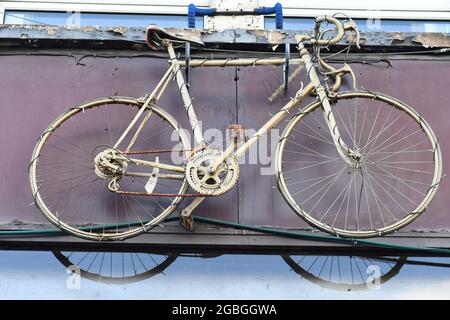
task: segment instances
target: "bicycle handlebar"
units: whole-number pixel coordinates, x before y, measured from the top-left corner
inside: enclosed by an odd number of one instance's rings
[[[326,21],[336,26],[337,32],[336,36],[334,38],[330,39],[311,39],[311,43],[314,45],[320,45],[325,46],[337,44],[344,36],[345,30],[343,23],[341,22],[337,19],[333,17],[329,16],[320,16],[322,17],[317,17],[315,21],[315,32],[316,36],[319,33],[321,24],[322,22]]]

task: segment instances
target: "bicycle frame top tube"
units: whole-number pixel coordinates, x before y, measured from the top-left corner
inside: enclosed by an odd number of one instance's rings
[[[187,89],[187,85],[180,70],[183,63],[178,60],[172,45],[169,41],[166,46],[170,59],[170,63],[173,68],[172,71],[176,79],[179,90],[194,134],[194,138],[197,145],[203,145],[205,144],[199,123],[189,93]],[[269,130],[279,124],[292,110],[296,106],[316,88],[311,84],[297,91],[293,99],[284,106],[245,143],[234,153],[237,157],[241,156]],[[192,60],[189,66],[223,66],[244,66],[267,65],[281,65],[285,63],[285,59],[236,59],[228,60]],[[225,152],[224,156],[227,157],[234,151],[230,149]],[[305,62],[297,59],[296,63]]]
[[[275,127],[286,117],[309,95],[313,93],[322,101],[324,116],[337,149],[342,158],[350,165],[353,161],[349,158],[354,152],[342,140],[333,115],[327,93],[321,82],[312,62],[310,53],[305,47],[303,43],[299,42],[300,59],[293,59],[296,63],[300,63],[304,65],[310,81],[307,85],[299,89],[291,99],[252,136],[235,150],[235,146],[230,146],[224,153],[220,160],[222,160],[234,153],[235,157],[240,157],[264,135],[271,129]],[[156,103],[166,88],[170,79],[175,78],[187,113],[194,136],[194,148],[202,147],[206,145],[203,136],[201,126],[193,106],[186,82],[181,71],[182,66],[184,66],[183,61],[179,61],[177,57],[171,42],[166,40],[165,45],[170,58],[170,67],[163,77],[155,90],[146,96],[145,103],[132,122],[116,144],[116,148],[136,123],[148,106]],[[275,59],[248,59],[204,60],[191,60],[190,67],[202,66],[209,67],[271,65],[281,65],[285,63],[285,59],[273,58]],[[133,142],[140,131],[146,122],[146,117],[133,137],[132,142],[128,145],[127,150],[131,148]]]
[[[289,61],[304,64],[311,82],[305,87],[298,90],[293,98],[273,117],[256,132],[246,143],[239,147],[235,154],[238,158],[245,153],[247,149],[257,142],[262,135],[275,126],[285,117],[308,95],[314,91],[322,102],[326,120],[339,154],[350,164],[348,157],[355,153],[342,141],[333,116],[326,91],[323,87],[315,70],[309,53],[304,46],[304,41],[308,41],[313,44],[326,46],[340,42],[346,30],[355,29],[359,40],[359,34],[354,23],[343,25],[336,17],[326,16],[316,18],[315,34],[320,30],[320,24],[325,21],[335,25],[337,33],[333,39],[317,39],[308,35],[299,35],[295,37],[300,51],[300,59],[293,59]],[[161,45],[165,47],[170,57],[170,67],[153,91],[144,97],[144,104],[117,142],[114,145],[114,149],[118,147],[145,111],[155,105],[165,90],[172,75],[176,80],[190,123],[194,136],[194,149],[206,146],[202,133],[201,124],[197,118],[187,86],[186,82],[181,71],[181,67],[186,67],[186,62],[178,60],[174,50],[172,40],[162,38]],[[285,59],[261,59],[232,59],[220,60],[194,59],[189,62],[189,67],[210,66],[215,66],[219,67],[234,66],[281,65],[285,64]],[[332,91],[338,91],[343,70],[337,70],[325,63],[325,67],[335,73],[336,81]],[[147,115],[144,119],[125,150],[129,151],[151,115]],[[232,152],[227,150],[227,155]]]
[[[297,106],[303,101],[303,99],[314,91],[322,102],[325,118],[339,154],[350,166],[353,162],[349,157],[353,152],[342,140],[333,115],[327,94],[313,65],[309,51],[305,48],[302,42],[299,43],[300,55],[300,62],[305,65],[307,74],[310,79],[310,83],[305,87],[299,89],[291,100],[285,105],[271,118],[251,137],[235,151],[235,145],[230,145],[216,162],[212,169],[232,154],[239,158],[264,135],[271,129],[276,126]],[[197,118],[193,109],[192,103],[182,74],[180,71],[181,64],[176,57],[173,47],[169,44],[168,49],[172,65],[175,65],[174,70],[181,95],[185,106],[188,112],[189,119],[194,133],[194,137],[201,136],[201,132],[195,132],[200,130]],[[258,64],[267,65],[276,65],[284,63],[284,59],[253,59],[236,59],[228,60],[194,60],[190,62],[190,66],[249,66]]]

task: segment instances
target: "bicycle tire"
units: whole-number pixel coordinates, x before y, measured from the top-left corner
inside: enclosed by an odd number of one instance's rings
[[[286,169],[291,161],[286,160],[290,154],[299,153],[296,158],[307,159],[312,163],[313,156],[334,158],[324,151],[328,147],[335,150],[334,142],[325,135],[329,133],[322,114],[322,120],[313,113],[322,112],[320,100],[316,100],[304,108],[292,118],[284,130],[277,147],[276,162],[276,171],[278,187],[285,200],[298,216],[314,227],[334,235],[353,238],[365,238],[382,236],[398,230],[412,222],[425,211],[436,194],[442,175],[442,158],[437,138],[428,124],[417,112],[402,101],[380,93],[366,91],[338,92],[331,102],[333,113],[335,113],[341,135],[346,135],[347,141],[354,132],[353,145],[367,153],[361,157],[366,160],[366,169],[361,169],[360,186],[357,187],[357,174],[353,177],[355,185],[355,211],[352,215],[348,214],[349,202],[345,205],[340,197],[350,199],[353,188],[353,181],[349,190],[342,195],[347,184],[341,182],[344,178],[348,168],[342,158],[338,167],[339,160],[324,160],[334,164],[319,164],[313,170],[331,173],[327,180],[328,186],[311,196],[311,185],[321,183],[320,178],[310,177],[308,184],[298,177],[288,177],[286,172],[300,171],[308,166],[297,169]],[[397,152],[386,148],[402,143],[407,143],[422,132],[425,137],[421,143],[424,150],[416,150],[409,146]],[[409,199],[415,205],[411,209],[398,199],[403,197],[400,188],[409,182],[412,186],[414,180],[417,184],[422,183],[424,187],[409,186],[405,202]],[[411,168],[397,166],[382,161],[383,157],[377,159],[383,152],[388,155],[384,157],[393,160],[403,156],[402,163],[408,163]],[[361,204],[371,217],[364,217],[367,225],[358,225],[361,212]],[[422,192],[423,198],[412,200],[408,198],[413,189]],[[392,213],[388,203],[394,207],[396,202],[402,209],[402,217],[397,217],[399,209]],[[292,144],[299,150],[309,149],[308,154],[304,151],[286,151],[287,144]],[[290,189],[295,184],[300,185],[304,183],[309,190],[300,189],[294,192]],[[364,120],[369,116],[375,118],[366,127],[361,118],[365,111]],[[413,166],[424,163],[430,171],[418,170]],[[380,111],[383,107],[388,116],[383,120],[379,120]],[[346,110],[350,125],[343,127],[345,113],[341,110]],[[372,222],[371,210],[374,206],[379,212]],[[387,182],[380,180],[383,175],[396,180]],[[331,190],[340,196],[335,198],[325,194]],[[418,176],[423,173],[424,181],[415,181],[414,175]],[[354,216],[356,221],[350,227],[348,218]],[[349,111],[348,104],[352,101],[357,106]],[[407,171],[396,176],[390,170]],[[295,197],[300,193],[308,194],[301,200]],[[313,208],[311,198],[320,197]],[[384,203],[379,195],[383,192],[387,199]],[[361,128],[358,142],[357,135],[358,123]],[[330,217],[329,212],[335,212],[334,221]],[[409,161],[420,156],[422,161]],[[364,147],[359,146],[365,136]],[[338,174],[332,170],[340,171],[339,177],[332,176]],[[352,122],[354,116],[354,128],[349,128]],[[386,126],[388,119],[392,119],[392,123]],[[363,203],[363,196],[367,198],[367,204]],[[381,146],[374,146],[379,139]],[[301,129],[304,135],[296,135]],[[305,170],[302,175],[309,177]],[[415,131],[409,132],[411,125]],[[326,203],[325,198],[333,199]],[[341,213],[345,207],[348,212]],[[302,143],[309,143],[307,148]],[[380,129],[374,127],[382,125]],[[357,104],[362,100],[363,104]]]
[[[121,198],[123,202],[122,209],[127,215],[127,221],[119,224],[118,210],[119,206],[116,194],[116,225],[97,222],[96,225],[85,226],[91,221],[82,221],[74,223],[64,221],[65,217],[72,219],[81,213],[72,208],[73,212],[67,213],[66,206],[62,211],[66,210],[64,216],[46,200],[46,196],[55,198],[57,202],[70,201],[71,194],[72,190],[63,193],[58,197],[52,194],[51,190],[44,195],[44,189],[39,173],[40,170],[49,175],[66,174],[70,174],[68,169],[70,161],[67,161],[71,156],[76,157],[85,150],[77,144],[85,143],[92,149],[89,143],[97,146],[96,135],[103,132],[103,128],[96,130],[97,122],[104,121],[104,126],[108,125],[112,128],[116,124],[114,134],[119,133],[123,127],[119,127],[119,122],[124,125],[125,120],[120,118],[124,114],[132,118],[142,105],[137,99],[128,97],[106,97],[83,104],[78,107],[68,109],[49,125],[39,139],[34,149],[31,162],[29,168],[29,176],[32,193],[36,205],[47,219],[57,227],[62,230],[68,233],[85,239],[99,241],[122,240],[129,238],[148,231],[163,222],[167,216],[171,214],[181,202],[183,198],[179,196],[168,199],[164,199],[164,206],[159,202],[162,200],[152,200],[153,202],[158,203],[160,212],[153,214],[146,209],[144,200],[133,200],[134,205],[128,200]],[[151,108],[158,125],[165,126],[163,130],[172,129],[177,135],[180,143],[184,149],[190,149],[189,139],[178,123],[172,116],[154,104]],[[51,143],[56,143],[52,141],[66,141],[67,145],[71,147],[67,156],[63,157],[62,152],[58,154],[59,150],[65,149],[60,146],[52,146],[56,149],[55,153],[55,159],[63,159],[58,162],[55,160],[54,164],[42,163],[43,151],[50,150]],[[172,187],[176,190],[175,194],[184,194],[189,186],[185,177],[179,182],[180,186]],[[95,174],[90,164],[93,158],[86,155],[84,174],[89,177]],[[87,121],[93,121],[95,129],[81,127],[77,130],[76,121],[80,121],[80,125]],[[105,132],[101,139],[107,139],[107,143],[112,143],[112,130],[108,130],[108,126]],[[132,211],[137,218],[132,222],[128,215],[126,206],[138,211]],[[106,109],[104,119],[97,113],[90,111],[93,110],[99,111],[101,107],[108,107],[111,109]],[[156,139],[148,136],[145,141],[146,144],[151,143],[155,143]],[[113,105],[117,120],[108,118],[112,112]],[[98,207],[89,206],[82,211],[90,210],[95,211]],[[107,217],[106,218],[107,195],[102,195],[105,199],[105,221]],[[85,203],[89,203],[94,197],[89,194],[89,202],[87,198]],[[93,191],[102,190],[102,185],[100,188],[96,187]],[[64,134],[69,135],[61,137],[57,135],[58,131],[59,135]],[[92,113],[91,119],[85,115]],[[85,132],[84,136],[80,138],[81,132]],[[64,126],[70,127],[63,132]],[[47,189],[50,189],[50,183],[47,183]],[[79,190],[83,190],[82,186],[77,186]],[[116,106],[122,106],[127,107],[122,109]],[[99,219],[98,216],[93,215],[93,218]],[[90,185],[88,180],[86,188]],[[65,133],[70,130],[70,135]],[[53,166],[53,170],[47,168]],[[154,130],[158,132],[159,127]],[[89,168],[85,167],[89,164]],[[75,203],[75,199],[71,202]]]

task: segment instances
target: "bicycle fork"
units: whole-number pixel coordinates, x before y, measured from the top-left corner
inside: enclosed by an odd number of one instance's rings
[[[352,150],[342,139],[334,116],[331,109],[330,100],[325,89],[322,85],[313,63],[309,52],[305,47],[303,43],[299,42],[298,46],[300,52],[300,56],[305,66],[306,71],[312,85],[314,86],[316,94],[321,101],[324,117],[336,148],[339,154],[346,163],[351,167],[358,168],[359,164],[359,159],[361,159],[359,152]]]

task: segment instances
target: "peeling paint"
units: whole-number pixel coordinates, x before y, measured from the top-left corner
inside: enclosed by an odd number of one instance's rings
[[[405,41],[405,37],[402,33],[398,32],[395,32],[391,34],[391,38],[392,40],[391,44],[393,44],[400,43]]]
[[[87,26],[79,27],[67,27],[32,25],[0,25],[0,40],[2,47],[7,47],[9,42],[12,46],[29,46],[28,42],[22,41],[26,39],[36,40],[34,44],[36,47],[45,46],[59,47],[61,45],[68,47],[100,47],[103,41],[107,40],[111,48],[124,48],[136,50],[145,50],[145,40],[146,28],[135,28],[119,27],[111,28]],[[178,36],[201,40],[207,45],[218,47],[222,44],[259,44],[276,45],[288,42],[294,45],[297,43],[296,37],[303,34],[309,34],[311,30],[261,30],[231,29],[219,31],[200,29],[166,28],[165,30]],[[399,48],[416,50],[424,48],[450,48],[450,34],[437,33],[387,32],[362,32],[361,37],[362,51],[367,50],[373,53],[377,46],[384,52],[391,50],[395,52]],[[354,40],[355,35],[348,33],[342,43],[344,45]],[[142,42],[143,45],[136,45],[136,42]],[[23,40],[20,42],[15,42],[11,40]],[[52,43],[55,39],[59,42]]]
[[[148,46],[146,45],[135,43],[133,43],[131,47],[134,50],[142,51],[143,50]]]
[[[124,36],[125,34],[128,30],[128,28],[122,27],[116,27],[110,30],[107,31],[114,33],[115,35]]]
[[[111,29],[112,30],[106,30],[106,32],[114,36],[123,37],[124,35],[124,34],[115,30]]]
[[[427,48],[442,47],[450,47],[450,37],[448,34],[438,33],[422,33],[418,35],[412,40],[413,42],[422,44],[423,46]]]
[[[344,39],[348,43],[356,43],[356,34],[352,34],[354,33],[350,34],[346,34],[346,35]],[[360,37],[360,44],[363,45],[365,44],[366,40],[366,38],[364,37]]]
[[[257,30],[252,30],[248,32],[255,34],[254,35],[259,39],[263,39],[265,40],[270,44],[279,44],[284,43],[287,37],[287,34],[280,32],[275,31]]]

